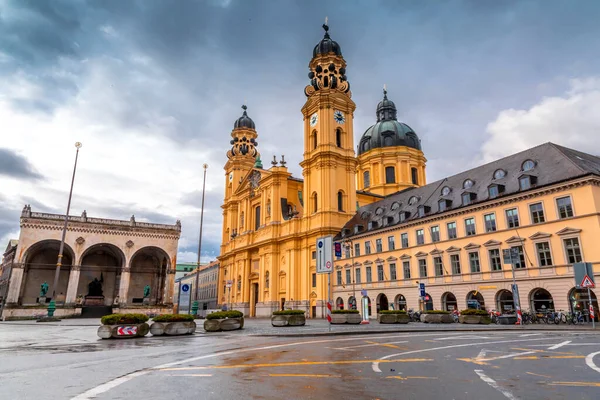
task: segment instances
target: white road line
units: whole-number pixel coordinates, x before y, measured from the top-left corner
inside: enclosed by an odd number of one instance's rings
[[[473,346],[494,344],[509,343],[524,342],[546,340],[556,340],[553,338],[537,338],[533,339],[519,339],[499,341],[485,342],[475,343],[459,344],[432,348],[422,349],[416,350],[393,354],[388,355],[380,358],[379,360],[383,360],[399,356],[424,352],[447,349]],[[374,362],[372,365],[372,369],[376,372],[376,368],[378,368],[378,362]]]
[[[89,400],[94,398],[101,394],[110,390],[115,387],[135,378],[149,373],[151,370],[144,370],[131,373],[123,376],[112,380],[100,385],[85,392],[77,396],[72,398],[71,400]]]
[[[599,352],[592,353],[587,356],[585,360],[587,365],[594,370],[599,373],[600,373],[600,367],[599,367],[594,363],[593,359],[595,356],[600,354],[600,350]]]
[[[524,337],[535,336],[542,335],[542,333],[534,333],[530,334],[523,334],[518,337]]]
[[[460,336],[450,337],[446,337],[433,339],[434,341],[455,340],[463,340],[482,339],[498,339],[503,338],[502,336],[494,337],[479,336],[475,335],[471,336],[466,335],[462,335]]]
[[[483,381],[501,393],[506,397],[511,400],[517,400],[518,398],[514,396],[511,392],[499,386],[496,381],[489,377],[481,370],[474,370],[479,376]]]
[[[396,342],[376,343],[372,343],[360,345],[345,347],[341,347],[335,348],[337,347],[330,347],[331,349],[338,350],[351,350],[359,348],[376,346],[380,346],[389,344],[393,344],[408,343],[408,341],[394,341]]]
[[[506,355],[496,357],[480,359],[477,359],[477,361],[492,361],[500,359],[512,358],[514,357],[532,354],[536,353],[536,351],[526,351],[528,352],[517,353],[513,353]]]
[[[555,350],[563,346],[567,345],[572,342],[570,341],[566,341],[559,343],[550,347],[548,347],[548,350]]]

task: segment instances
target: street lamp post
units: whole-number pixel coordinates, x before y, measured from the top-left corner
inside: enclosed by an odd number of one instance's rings
[[[198,303],[199,295],[199,278],[201,255],[202,242],[203,220],[205,197],[205,192],[206,174],[208,166],[205,162],[203,165],[203,181],[202,194],[201,209],[200,228],[198,245],[197,264],[197,268],[195,280],[195,300],[192,306],[192,315],[198,315],[199,301]]]
[[[63,253],[70,209],[75,176],[76,172],[78,157],[79,150],[82,146],[82,143],[76,141],[75,145],[76,149],[76,154],[73,171],[72,178],[68,200],[67,208],[63,227],[61,240],[59,250],[55,274],[53,285],[52,297],[47,309],[48,317],[53,317],[56,308],[55,299],[57,286],[58,286],[60,271],[62,264]]]

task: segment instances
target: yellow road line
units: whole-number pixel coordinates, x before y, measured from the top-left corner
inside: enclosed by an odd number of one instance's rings
[[[530,372],[526,372],[527,374],[535,376],[543,377],[551,379],[550,378],[552,377],[550,376],[539,374],[534,373]]]
[[[268,374],[269,377],[300,377],[321,378],[340,378],[341,376],[342,375],[338,375],[318,374]]]
[[[568,386],[587,387],[600,387],[600,383],[596,382],[551,382],[553,383],[548,383],[548,385],[559,386]]]
[[[222,365],[203,366],[191,367],[161,368],[157,370],[164,371],[178,371],[195,370],[218,369],[229,369],[252,368],[278,367],[312,365],[334,365],[357,364],[370,364],[374,362],[385,363],[390,363],[395,362],[400,363],[433,361],[433,359],[421,358],[416,358],[412,359],[379,360],[353,360],[331,361],[302,361],[298,362],[276,363],[252,364]]]
[[[585,358],[585,356],[579,355],[571,355],[569,356],[527,356],[515,357],[512,359],[519,360],[529,360],[548,359],[576,359]]]
[[[393,348],[398,349],[399,347],[395,345],[387,343],[381,343],[369,341],[366,341],[366,343],[375,345],[380,346]]]

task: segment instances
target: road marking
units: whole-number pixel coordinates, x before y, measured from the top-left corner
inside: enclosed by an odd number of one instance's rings
[[[544,340],[556,340],[553,338],[536,338],[534,339],[517,339],[500,341],[484,342],[475,343],[459,344],[438,347],[408,351],[400,353],[392,354],[382,357],[380,359],[373,363],[372,368],[374,372],[380,372],[377,364],[382,361],[394,357],[424,352],[440,350],[456,348],[462,347],[481,346],[492,344],[510,343],[519,342],[537,341]]]
[[[488,361],[492,361],[500,359],[513,358],[517,359],[520,358],[516,356],[523,356],[527,354],[534,354],[535,352],[534,351],[530,351],[519,353],[513,353],[501,356],[494,357],[488,358],[480,358],[480,357],[482,353],[486,354],[482,351],[478,356],[478,357],[474,359],[464,358],[458,358],[457,360],[468,362],[472,362],[479,365],[488,365],[487,363]]]
[[[408,376],[404,377],[400,376],[387,376],[386,379],[406,380],[411,379],[430,379],[432,380],[439,379],[438,377],[434,377],[416,376]]]
[[[512,393],[505,389],[499,386],[496,382],[496,381],[489,377],[481,370],[474,370],[479,376],[483,381],[501,393],[506,397],[509,399],[513,400],[517,400],[518,398],[513,395]]]
[[[567,345],[571,343],[571,341],[565,341],[558,344],[554,345],[550,347],[548,347],[548,350],[555,350],[566,345]]]
[[[392,348],[398,349],[399,347],[391,343],[380,343],[368,341],[367,343],[371,344],[371,345],[387,347]],[[405,342],[406,344],[406,341]]]
[[[71,400],[89,400],[94,398],[103,393],[108,391],[117,386],[137,377],[142,376],[150,372],[150,370],[141,370],[112,380],[100,385],[72,398]]]
[[[542,375],[543,374],[538,374],[530,372],[525,372],[530,375],[542,377],[550,379],[551,377],[552,376]]]
[[[597,372],[600,373],[600,367],[599,367],[594,363],[593,359],[596,355],[600,354],[600,352],[594,352],[596,353],[592,353],[586,356],[586,364],[591,368]]]
[[[166,376],[184,377],[211,377],[214,375],[210,374],[170,374]]]
[[[496,337],[477,336],[477,335],[470,336],[466,335],[461,335],[463,336],[446,337],[433,339],[434,341],[453,340],[461,340],[482,339],[497,339],[504,338],[500,336]]]
[[[183,371],[196,370],[219,369],[259,368],[280,367],[296,366],[329,365],[342,365],[355,364],[372,363],[377,360],[339,360],[337,361],[301,361],[295,362],[273,363],[251,364],[222,365],[200,366],[188,367],[164,368],[158,369],[161,371]],[[424,362],[433,361],[433,359],[421,358],[416,358],[414,359],[403,359],[385,360],[385,362],[406,362],[404,363],[413,362]]]
[[[514,357],[515,360],[529,360],[550,359],[576,359],[585,358],[585,356],[579,355],[573,355],[553,356],[547,356],[543,355],[545,356],[532,356]]]
[[[535,336],[542,335],[542,333],[532,333],[528,334],[524,334],[518,336],[520,337],[524,337]]]
[[[320,378],[341,378],[341,375],[318,374],[317,374],[268,374],[269,377],[301,377]]]
[[[399,348],[398,346],[392,346],[390,345],[404,343],[408,343],[408,341],[400,341],[384,343],[380,343],[369,341],[367,341],[368,344],[344,347],[330,347],[330,349],[339,350],[353,350],[359,348],[369,347],[376,346],[384,346],[388,347]]]
[[[600,383],[596,382],[551,382],[553,383],[548,383],[548,385],[557,386],[567,386],[586,387],[600,387]]]

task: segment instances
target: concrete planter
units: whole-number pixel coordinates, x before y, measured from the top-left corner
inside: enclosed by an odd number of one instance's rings
[[[349,314],[332,314],[332,324],[360,324],[362,320],[362,318],[360,314],[356,313],[353,313]]]
[[[238,318],[214,319],[208,319],[204,321],[204,328],[207,332],[228,331],[242,329],[244,325],[244,317]]]
[[[484,320],[485,316],[473,315],[462,315],[460,316],[459,317],[459,323],[468,324],[477,324],[490,323],[488,322],[481,322]]]
[[[121,339],[138,337],[142,337],[149,333],[150,327],[146,322],[141,324],[134,324],[112,325],[101,325],[98,329],[97,333],[100,338],[104,339],[108,339],[112,338]]]
[[[272,326],[276,327],[291,326],[304,326],[306,323],[306,319],[305,315],[272,315],[271,320]]]
[[[379,323],[386,324],[394,324],[398,323],[402,324],[406,324],[410,322],[410,317],[406,314],[379,314],[377,319]]]
[[[498,317],[498,324],[505,325],[515,325],[518,319],[516,315],[503,315]]]
[[[361,315],[357,313],[352,313],[354,314],[346,314],[347,318],[347,323],[350,324],[360,324],[362,321],[362,317]]]
[[[449,314],[421,314],[420,321],[426,323],[453,323],[453,319],[451,315]]]
[[[196,329],[196,323],[193,321],[186,321],[184,322],[154,322],[150,327],[150,333],[154,336],[167,335],[171,336],[193,334]]]

